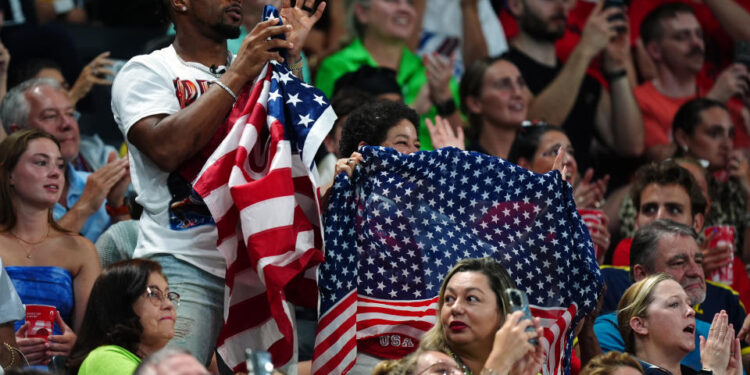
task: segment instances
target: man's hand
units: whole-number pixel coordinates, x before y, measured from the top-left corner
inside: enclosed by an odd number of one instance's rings
[[[290,0],[283,0],[280,12],[284,24],[292,26],[292,30],[286,33],[286,39],[290,41],[294,46],[288,50],[288,56],[290,60],[289,64],[293,64],[301,59],[301,52],[310,31],[315,23],[320,19],[327,4],[325,1],[321,1],[315,10],[313,7],[315,6],[315,0],[297,0],[294,7],[291,6]]]
[[[277,19],[271,19],[257,24],[244,39],[241,45],[234,62],[231,65],[224,77],[238,77],[240,82],[242,82],[242,86],[256,77],[267,62],[273,60],[280,62],[284,61],[280,54],[271,50],[278,49],[290,49],[294,46],[291,41],[272,37],[292,31],[292,25],[275,26],[280,21]],[[239,92],[241,87],[234,87],[230,84],[231,78],[223,82],[232,88],[235,93]]]
[[[740,63],[735,63],[726,68],[718,77],[712,88],[706,96],[709,98],[725,103],[732,97],[736,95],[740,95],[746,97],[750,94],[749,85],[750,76],[746,66]]]
[[[89,176],[84,189],[76,206],[81,204],[92,214],[98,210],[104,203],[104,200],[109,197],[115,186],[123,184],[123,180],[129,180],[129,168],[128,160],[124,158],[113,160],[103,166]],[[122,201],[122,196],[125,191],[121,191],[119,200]],[[121,203],[113,201],[113,204]],[[117,199],[113,195],[112,199]],[[125,189],[127,188],[127,184],[125,184]]]
[[[125,193],[126,193],[131,181],[129,170],[129,162],[126,155],[124,160],[128,161],[125,167],[126,172],[125,176],[115,183],[110,190],[107,196],[107,201],[111,207],[120,207],[125,203],[124,200]],[[117,155],[114,151],[109,154],[108,160],[108,164],[116,160],[117,160]]]
[[[626,67],[631,58],[630,47],[629,23],[627,16],[622,8],[608,8],[611,9],[619,9],[623,19],[615,21],[623,21],[625,25],[618,29],[616,34],[606,46],[604,56],[604,72],[614,72],[626,69]]]
[[[627,23],[625,19],[609,19],[613,16],[622,13],[622,9],[617,7],[611,7],[603,10],[604,0],[600,0],[592,11],[584,27],[581,38],[580,43],[586,50],[590,56],[594,56],[604,49],[612,40],[618,36],[618,29],[627,28]]]
[[[71,102],[74,104],[87,95],[95,84],[102,85],[110,85],[113,83],[105,76],[114,76],[115,72],[111,68],[114,62],[108,58],[111,52],[103,52],[96,57],[84,67],[70,90],[69,95]]]
[[[432,54],[425,54],[423,57],[423,63],[425,67],[430,99],[432,103],[436,105],[440,103],[444,102],[453,98],[450,88],[450,81],[453,74],[454,58],[449,59],[434,53]]]

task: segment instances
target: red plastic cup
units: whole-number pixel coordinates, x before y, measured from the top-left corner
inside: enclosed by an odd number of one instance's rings
[[[712,233],[716,233],[708,244],[709,248],[713,248],[720,244],[722,245],[726,244],[734,247],[735,239],[735,230],[734,226],[728,225],[720,225],[704,228],[704,234],[707,239]],[[727,265],[721,267],[713,271],[708,278],[713,281],[723,283],[729,285],[733,284],[733,252],[732,257]]]
[[[591,233],[598,233],[598,229],[593,226],[593,224],[597,224],[601,225],[603,221],[604,212],[602,210],[594,209],[579,209],[578,212],[586,225],[589,229]],[[605,250],[600,245],[594,244],[596,258],[598,260],[602,257]]]
[[[44,338],[46,341],[53,332],[53,326],[55,321],[56,309],[54,306],[44,305],[36,305],[26,304],[26,321],[29,325],[26,338]]]

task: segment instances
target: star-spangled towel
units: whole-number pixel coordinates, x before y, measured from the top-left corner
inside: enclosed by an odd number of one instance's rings
[[[323,258],[317,185],[313,177],[314,155],[337,118],[322,92],[296,78],[284,64],[273,62],[266,65],[252,86],[248,85],[240,94],[227,120],[227,130],[223,140],[206,162],[192,187],[203,199],[211,212],[218,230],[218,247],[227,262],[224,325],[218,341],[218,352],[227,364],[236,371],[245,371],[245,348],[270,351],[276,367],[296,364],[296,348],[293,309],[289,302],[313,308],[317,306],[316,271]]]
[[[313,371],[316,375],[345,373],[353,366],[358,351],[384,358],[400,357],[414,350],[420,338],[435,322],[439,289],[445,274],[459,259],[490,256],[503,264],[519,287],[528,294],[533,314],[543,320],[544,336],[541,341],[548,355],[542,371],[546,375],[568,373],[573,330],[578,321],[594,308],[602,283],[589,234],[576,209],[569,184],[563,181],[557,171],[539,175],[498,158],[451,148],[405,155],[380,147],[363,147],[364,162],[350,179],[343,173],[336,179],[325,222],[326,261],[319,273],[320,315],[313,360]]]

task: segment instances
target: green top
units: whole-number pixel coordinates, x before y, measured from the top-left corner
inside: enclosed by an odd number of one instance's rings
[[[326,58],[320,63],[316,77],[315,86],[325,93],[329,98],[332,94],[335,82],[344,74],[356,70],[361,66],[365,64],[375,67],[379,66],[358,38],[337,53]],[[411,105],[416,99],[422,86],[427,83],[425,68],[420,57],[404,46],[403,52],[396,79],[401,88],[405,103]],[[431,150],[432,146],[427,128],[424,123],[425,118],[434,119],[437,113],[434,105],[428,112],[420,116],[419,137],[422,150]],[[450,84],[456,105],[458,109],[458,86],[453,78]]]
[[[132,375],[137,367],[140,363],[141,359],[129,351],[119,346],[112,345],[101,346],[90,352],[82,363],[77,375],[96,375],[100,374],[117,375]]]

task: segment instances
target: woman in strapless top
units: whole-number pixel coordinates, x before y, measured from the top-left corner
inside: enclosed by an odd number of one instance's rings
[[[40,130],[28,129],[12,133],[0,145],[0,231],[0,258],[23,303],[54,306],[58,312],[54,329],[48,340],[41,338],[25,338],[29,326],[22,321],[17,323],[16,339],[20,350],[24,353],[30,363],[46,364],[53,355],[68,355],[76,339],[76,332],[80,325],[93,283],[100,272],[100,265],[95,247],[90,241],[57,225],[52,219],[51,210],[60,197],[64,186],[64,175],[65,162],[62,158],[58,141],[52,136]]]

